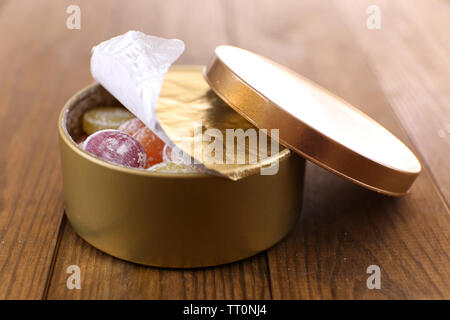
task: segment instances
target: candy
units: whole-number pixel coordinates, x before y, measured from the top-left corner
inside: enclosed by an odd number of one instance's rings
[[[162,155],[162,151],[165,145],[165,143],[160,139],[149,129],[146,127],[141,129],[134,135],[135,139],[139,141],[143,146],[146,152],[147,160],[146,167],[159,163],[163,161]]]
[[[117,129],[122,124],[130,119],[134,118],[134,115],[127,110],[121,107],[116,107],[102,107],[93,109],[86,112],[83,116],[83,129],[86,133],[91,134],[97,131],[108,129]]]
[[[194,173],[199,172],[192,167],[184,164],[179,164],[167,162],[163,162],[152,166],[147,170],[152,172],[169,173]]]
[[[144,168],[146,163],[146,154],[142,145],[133,137],[117,130],[102,130],[96,132],[88,137],[84,143],[84,149],[94,155],[102,159],[110,162],[128,167],[139,168]]]
[[[84,134],[76,140],[76,142],[79,146],[83,148],[83,145],[85,141],[88,137],[88,135]]]
[[[145,125],[142,121],[137,118],[132,118],[134,119],[129,120],[122,124],[119,128],[119,130],[126,133],[130,135],[134,135],[140,129],[145,127]]]
[[[127,133],[131,135],[138,141],[141,143],[145,150],[147,160],[145,168],[147,168],[151,166],[163,162],[163,157],[162,152],[165,144],[155,133],[143,124],[140,120],[136,119],[132,119],[120,126],[119,130]]]
[[[162,153],[163,161],[166,162],[170,162],[172,163],[189,165],[193,162],[190,156],[177,147],[173,148],[166,144],[163,149]]]

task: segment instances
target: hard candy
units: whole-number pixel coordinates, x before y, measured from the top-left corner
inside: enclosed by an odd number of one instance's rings
[[[134,138],[128,134],[115,130],[106,130],[98,131],[88,137],[84,143],[84,149],[94,155],[104,160],[127,167],[138,168],[144,168],[146,163],[146,153],[142,145]]]

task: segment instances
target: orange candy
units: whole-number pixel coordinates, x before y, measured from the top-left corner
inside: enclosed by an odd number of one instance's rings
[[[121,125],[120,124],[119,130],[133,136],[138,130],[145,127],[145,125],[142,121],[137,118],[133,118],[125,122]]]
[[[146,127],[144,123],[138,119],[134,118],[122,124],[119,128],[120,131],[127,133],[132,136],[138,141],[139,141],[144,148],[146,152],[146,157],[147,161],[145,167],[148,168],[153,165],[163,162],[163,156],[162,154],[165,144],[153,131]]]

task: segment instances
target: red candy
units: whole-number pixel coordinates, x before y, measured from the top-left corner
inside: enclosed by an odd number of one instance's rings
[[[129,134],[115,130],[102,130],[96,132],[88,137],[84,143],[84,148],[85,150],[102,159],[113,163],[128,167],[139,168],[144,168],[146,163],[146,152],[142,145],[134,138]]]
[[[120,131],[128,133],[141,143],[146,153],[146,162],[145,169],[151,166],[163,162],[163,157],[162,152],[165,144],[162,140],[141,121],[136,118],[128,121],[121,125],[119,128]]]

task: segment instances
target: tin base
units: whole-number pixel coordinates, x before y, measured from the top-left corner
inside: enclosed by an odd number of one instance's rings
[[[63,108],[58,124],[59,130],[66,214],[75,231],[84,239],[98,249],[121,259],[141,264],[153,266],[181,268],[219,265],[250,257],[272,246],[285,236],[293,226],[300,213],[302,199],[305,163],[302,157],[292,155],[279,163],[279,173],[271,176],[253,175],[237,181],[205,174],[163,174],[116,166],[94,157],[82,150],[74,141],[82,134],[81,119],[84,112],[98,106],[120,104],[98,84],[93,84],[73,96]]]

